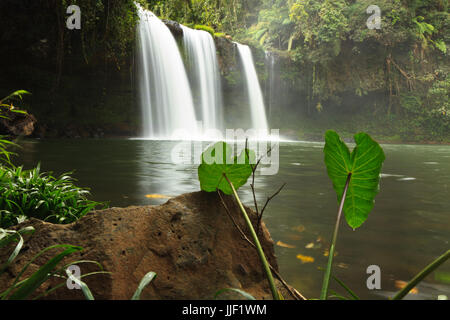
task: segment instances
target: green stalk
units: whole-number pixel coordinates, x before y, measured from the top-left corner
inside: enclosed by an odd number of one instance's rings
[[[335,247],[337,239],[338,231],[341,218],[342,214],[343,207],[351,177],[352,173],[349,173],[346,182],[340,204],[336,222],[333,234],[331,245],[329,251],[328,261],[324,276],[322,289],[320,297],[320,300],[326,300],[328,295],[329,281],[330,283],[332,265],[333,261]]]
[[[443,263],[450,258],[450,250],[449,250],[435,260],[416,275],[409,283],[392,298],[392,300],[399,300],[401,299],[408,294],[411,289],[412,289],[429,274],[439,267]]]
[[[280,300],[278,292],[276,288],[274,280],[268,263],[261,245],[259,241],[258,237],[248,216],[236,191],[232,183],[225,174],[223,176],[227,181],[232,189],[235,198],[239,205],[240,209],[249,228],[254,242],[260,259],[267,277],[272,294],[274,300]]]

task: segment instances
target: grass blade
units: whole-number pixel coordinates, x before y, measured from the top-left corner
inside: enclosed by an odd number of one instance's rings
[[[392,300],[399,300],[406,296],[409,292],[411,290],[421,281],[429,274],[450,258],[450,250],[449,250],[436,259],[416,275],[409,283],[392,298]]]
[[[57,265],[63,258],[75,252],[83,250],[81,249],[83,248],[69,245],[56,245],[44,249],[33,258],[22,270],[17,277],[12,287],[12,289],[23,273],[36,258],[41,255],[45,252],[51,249],[58,247],[65,247],[66,249],[61,253],[55,256],[37,271],[20,286],[16,291],[12,293],[9,299],[14,300],[26,299],[32,293],[44,282],[48,279],[50,273]],[[7,291],[4,297],[5,299],[10,290]]]
[[[87,300],[94,300],[94,298],[88,286],[82,281],[78,278],[75,277],[69,269],[66,269],[66,273],[69,279],[71,280],[81,287],[82,291],[84,295]]]
[[[251,300],[256,300],[252,295],[242,290],[235,288],[225,288],[216,292],[214,299],[217,299],[218,296],[224,293],[229,291],[238,293],[246,298],[246,299]]]
[[[346,285],[343,282],[333,275],[332,274],[332,278],[340,285],[352,296],[353,300],[360,300],[360,298]]]
[[[133,295],[131,299],[132,300],[140,300],[140,296],[145,287],[155,278],[156,278],[157,274],[154,272],[149,272],[143,277],[137,289]]]

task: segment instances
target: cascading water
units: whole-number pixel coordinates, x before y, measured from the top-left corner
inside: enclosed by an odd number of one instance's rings
[[[267,98],[266,100],[268,104],[268,117],[269,121],[270,121],[272,114],[275,86],[275,58],[274,54],[268,51],[266,51],[265,56],[265,60],[266,66],[268,73],[268,78],[266,82],[266,92]]]
[[[189,84],[184,65],[175,40],[170,31],[154,14],[138,6],[140,20],[138,28],[138,38],[140,46],[138,57],[139,68],[138,75],[139,95],[141,107],[143,114],[143,138],[164,139],[176,138],[187,139],[193,139],[199,136],[193,101]],[[177,137],[172,136],[178,131]]]
[[[267,136],[269,131],[263,97],[259,81],[254,64],[253,57],[250,48],[246,45],[236,43],[242,62],[245,76],[247,89],[249,97],[250,106],[252,122],[252,129],[256,129],[258,133],[258,136]]]
[[[211,129],[223,130],[223,122],[222,97],[219,68],[215,44],[211,35],[207,32],[200,30],[194,30],[188,27],[182,26],[183,32],[183,42],[187,55],[189,69],[194,73],[193,82],[194,95],[199,103],[195,103],[200,109],[198,113],[202,122],[204,133]]]

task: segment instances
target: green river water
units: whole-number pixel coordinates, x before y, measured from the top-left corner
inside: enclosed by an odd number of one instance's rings
[[[342,222],[337,245],[337,255],[335,259],[335,275],[343,281],[363,298],[384,299],[396,290],[396,280],[407,281],[426,265],[450,247],[450,146],[394,145],[383,145],[387,157],[382,172],[381,189],[376,199],[375,207],[362,227],[354,231]],[[322,143],[288,142],[280,144],[280,167],[277,175],[258,176],[256,180],[257,195],[260,205],[283,183],[287,183],[286,187],[269,205],[264,215],[264,219],[276,244],[275,248],[281,273],[288,282],[309,298],[318,298],[323,274],[318,268],[326,265],[325,251],[329,246],[337,209],[336,195],[328,178],[323,161]],[[99,201],[108,201],[111,206],[145,205],[162,203],[167,200],[145,198],[147,194],[175,195],[200,190],[197,178],[197,165],[177,165],[172,163],[170,153],[176,142],[116,139],[106,140],[35,140],[23,142],[16,162],[30,168],[40,161],[42,169],[52,171],[56,174],[74,170],[80,186],[91,188],[92,199]],[[410,299],[436,299],[438,294],[450,296],[450,263],[448,262],[419,285],[417,293],[408,295]],[[369,265],[378,265],[381,270],[381,290],[369,290],[366,285],[367,276],[366,270]],[[252,195],[248,183],[239,190],[246,205],[253,206]],[[344,293],[334,282],[331,288]],[[297,258],[299,254],[305,257],[303,261]]]

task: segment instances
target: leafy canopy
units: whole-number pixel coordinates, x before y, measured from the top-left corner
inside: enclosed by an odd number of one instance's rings
[[[325,162],[329,176],[333,183],[333,187],[337,194],[338,200],[340,203],[348,175],[351,173],[351,177],[343,209],[348,225],[353,228],[357,228],[362,225],[367,218],[374,205],[374,199],[379,190],[379,184],[381,168],[385,157],[383,150],[367,133],[359,133],[354,136],[356,146],[351,153],[346,145],[335,131],[330,130],[326,132],[325,139],[326,143],[324,148]]]
[[[213,192],[218,189],[222,191],[226,194],[232,194],[232,189],[224,177],[225,174],[234,186],[236,190],[240,187],[245,184],[252,173],[252,163],[255,163],[255,154],[253,151],[246,149],[241,152],[239,156],[233,156],[233,150],[226,142],[218,142],[217,143],[209,147],[202,153],[201,160],[201,164],[198,169],[198,173],[201,190],[209,192]]]

